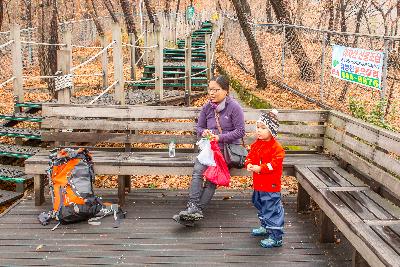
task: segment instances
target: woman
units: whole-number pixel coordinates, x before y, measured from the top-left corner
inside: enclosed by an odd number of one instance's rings
[[[212,139],[218,142],[223,155],[224,143],[228,143],[241,144],[241,140],[245,134],[245,129],[244,114],[242,109],[238,102],[229,96],[229,80],[224,76],[218,76],[211,79],[208,86],[209,100],[202,108],[199,117],[197,125],[197,133],[198,137],[208,136]],[[194,221],[199,220],[203,218],[203,210],[211,200],[215,192],[217,185],[207,180],[204,183],[203,174],[208,166],[200,164],[196,156],[189,193],[189,200],[187,204],[187,209],[182,211],[177,215],[173,216],[174,220],[185,225],[193,225]],[[216,115],[219,116],[219,122],[222,129],[222,134],[220,134],[216,121]]]

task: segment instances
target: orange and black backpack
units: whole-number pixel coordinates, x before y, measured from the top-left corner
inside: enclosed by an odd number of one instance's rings
[[[113,214],[116,221],[125,215],[117,204],[104,203],[100,197],[95,196],[93,190],[94,174],[92,157],[88,150],[80,148],[76,151],[68,148],[63,148],[49,155],[50,160],[47,174],[53,207],[50,212],[43,212],[37,217],[42,225],[47,225],[51,219],[56,219],[62,224],[74,223],[87,220],[94,220]]]

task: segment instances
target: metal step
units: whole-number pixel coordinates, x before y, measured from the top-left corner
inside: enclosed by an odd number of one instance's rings
[[[12,121],[24,121],[37,122],[41,122],[43,118],[41,117],[30,114],[24,113],[17,113],[13,114],[0,114],[0,119],[2,119]]]
[[[41,138],[41,131],[37,130],[22,128],[4,127],[0,127],[0,136],[14,137],[18,137],[30,139],[35,139],[40,140]]]
[[[23,192],[17,192],[2,190],[0,190],[0,205],[2,205],[11,202],[20,198],[23,196]]]
[[[0,156],[3,156],[17,158],[23,158],[27,159],[35,154],[40,151],[40,148],[14,145],[8,145],[0,144]]]
[[[195,81],[203,81],[207,82],[207,77],[193,77],[190,79],[194,82]],[[170,82],[171,82],[179,80],[181,81],[186,79],[183,77],[177,77],[175,78],[173,79],[175,80],[171,80],[165,81],[167,85],[169,81]],[[140,79],[144,81],[146,80],[150,80],[154,78],[152,78],[143,77]],[[0,130],[0,135],[1,133],[1,128]],[[173,77],[168,78],[170,79]]]
[[[185,72],[183,71],[164,71],[164,77],[168,77],[176,75],[181,75],[182,77],[185,76]],[[155,76],[155,72],[151,72],[147,71],[148,72],[143,72],[143,76],[144,76],[148,77],[146,78],[153,77],[154,74]],[[195,77],[201,77],[206,76],[206,72],[203,72],[197,76]],[[192,71],[192,74],[195,74],[200,72],[202,71]]]
[[[163,66],[163,69],[166,70],[185,70],[185,65],[179,65],[175,66]],[[207,67],[201,66],[192,65],[192,72],[198,70],[205,70],[206,68]],[[153,65],[146,65],[144,68],[145,71],[148,71],[155,70],[155,66]]]
[[[42,103],[26,102],[20,102],[22,103],[17,103],[16,102],[15,107],[23,107],[36,108],[40,108],[42,107]]]
[[[130,84],[128,83],[129,86],[134,87],[154,87],[155,85],[155,83],[140,83]],[[185,88],[185,84],[183,83],[164,83],[164,88],[177,87]],[[190,86],[195,87],[203,87],[203,88],[208,86],[208,84],[193,84]]]
[[[16,183],[23,183],[29,180],[33,179],[33,176],[27,176],[24,171],[24,168],[15,166],[5,165],[0,165],[0,180],[4,181],[8,181]]]

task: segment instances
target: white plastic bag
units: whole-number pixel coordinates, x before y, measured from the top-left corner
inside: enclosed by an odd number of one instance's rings
[[[195,144],[198,145],[201,151],[197,157],[200,163],[207,166],[216,166],[216,164],[214,158],[214,153],[211,148],[210,142],[208,139],[204,138],[202,138]]]

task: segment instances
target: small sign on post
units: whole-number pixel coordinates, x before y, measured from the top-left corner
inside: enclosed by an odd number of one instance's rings
[[[73,86],[73,78],[72,74],[67,74],[69,75],[61,75],[56,77],[55,80],[55,91],[59,91],[68,88],[72,88]]]

